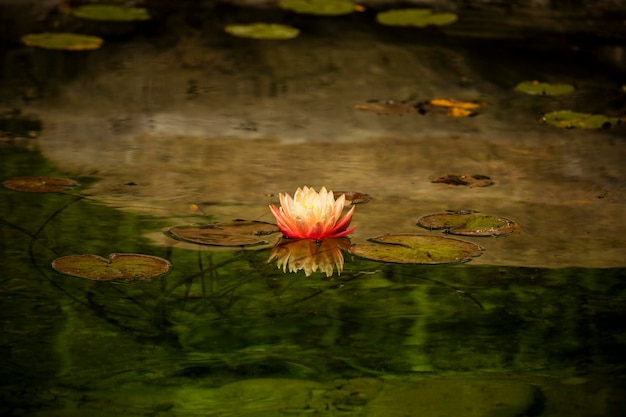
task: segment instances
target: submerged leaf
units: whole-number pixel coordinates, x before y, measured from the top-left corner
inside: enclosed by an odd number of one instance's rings
[[[354,244],[349,251],[356,256],[378,261],[398,263],[431,264],[458,263],[466,262],[482,254],[482,248],[474,243],[447,237],[406,233],[408,234],[382,235],[368,240],[374,243]]]
[[[541,82],[534,80],[536,81],[528,81],[520,82],[515,88],[515,90],[529,94],[534,95],[549,95],[554,96],[559,95],[568,94],[574,91],[575,87],[569,84],[559,83],[547,83]]]
[[[342,15],[349,14],[355,11],[355,6],[351,1],[345,0],[281,0],[279,4],[280,8],[304,14],[325,15]]]
[[[94,50],[100,48],[103,42],[103,39],[98,37],[71,33],[40,33],[38,34],[30,34],[22,36],[21,40],[25,45],[43,48],[45,49],[66,50],[77,51]]]
[[[371,112],[381,115],[394,115],[417,114],[418,110],[416,104],[408,101],[388,100],[373,100],[362,103],[358,103],[353,106],[357,110]]]
[[[153,278],[168,272],[172,265],[167,260],[154,256],[139,254],[131,254],[115,253],[110,255],[108,260],[100,256],[91,254],[77,255],[73,255],[57,258],[52,263],[52,267],[57,271],[64,274],[87,279],[99,281],[107,281],[120,279],[125,280],[132,280],[137,279],[144,280]]]
[[[351,191],[333,191],[335,199],[340,197],[341,195],[345,196],[346,205],[351,204],[361,204],[369,202],[372,198],[367,194]]]
[[[453,13],[434,13],[430,10],[426,9],[410,9],[396,9],[378,13],[376,19],[381,24],[391,26],[407,26],[424,27],[430,25],[434,25],[439,26],[454,23],[457,19],[457,15]]]
[[[438,213],[424,216],[418,219],[417,225],[430,230],[439,229],[445,229],[450,234],[470,236],[505,236],[515,232],[519,231],[519,226],[512,220],[502,217],[487,215],[472,212],[462,211],[457,212],[452,212]]]
[[[91,20],[106,21],[117,21],[121,22],[136,21],[141,21],[151,19],[147,9],[143,8],[101,4],[90,4],[79,6],[71,11],[77,17]]]
[[[177,239],[184,241],[203,245],[222,246],[243,246],[268,244],[269,242],[258,237],[279,232],[278,226],[270,223],[254,221],[237,220],[227,224],[211,224],[199,226],[176,226],[169,229],[168,231],[171,236]]]
[[[234,36],[246,38],[279,40],[296,38],[299,33],[299,29],[290,26],[278,24],[258,23],[254,23],[252,24],[241,24],[229,25],[224,28],[226,32]]]
[[[431,183],[441,183],[458,186],[467,186],[471,188],[476,187],[485,187],[493,185],[494,181],[490,177],[486,175],[476,174],[471,175],[467,174],[444,174],[431,178]]]
[[[621,124],[621,119],[617,117],[611,117],[603,115],[580,113],[567,110],[561,110],[548,113],[544,115],[542,120],[546,123],[556,127],[570,129],[575,128],[592,129],[609,128],[612,126]]]
[[[3,186],[10,189],[18,191],[46,193],[49,192],[61,192],[80,184],[72,180],[63,178],[49,177],[39,176],[41,177],[16,177],[8,179],[3,182]]]

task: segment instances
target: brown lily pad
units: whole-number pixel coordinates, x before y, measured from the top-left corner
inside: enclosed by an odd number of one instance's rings
[[[372,198],[367,194],[351,191],[333,191],[333,194],[336,199],[342,195],[346,196],[345,197],[346,204],[361,204],[369,202]]]
[[[224,246],[244,246],[268,244],[268,241],[259,237],[279,232],[278,227],[274,224],[258,221],[237,220],[226,224],[210,224],[197,226],[189,225],[172,227],[168,231],[171,236],[179,240],[203,245]]]
[[[16,177],[8,179],[3,182],[3,186],[6,188],[17,191],[46,193],[51,192],[61,192],[76,186],[80,184],[72,180],[63,178],[49,177],[39,176],[41,177]]]
[[[480,174],[475,174],[471,175],[467,174],[444,174],[431,178],[431,183],[442,183],[457,186],[467,186],[471,188],[476,187],[485,187],[490,186],[494,184],[493,180],[488,176]]]
[[[488,215],[465,211],[459,211],[457,212],[450,212],[438,213],[424,216],[418,219],[417,225],[430,230],[437,229],[445,229],[448,233],[456,235],[473,236],[505,236],[519,231],[519,226],[512,220],[503,217]]]
[[[360,257],[378,261],[397,263],[428,264],[438,264],[461,263],[466,262],[482,254],[482,248],[476,244],[453,238],[429,235],[407,233],[407,234],[384,235],[368,239],[371,243],[355,244],[350,249],[350,253]]]
[[[115,253],[110,255],[108,260],[95,254],[73,255],[57,258],[52,263],[52,267],[57,271],[64,274],[97,281],[124,280],[145,280],[153,278],[168,272],[172,265],[167,260],[154,256],[139,254],[131,254]]]

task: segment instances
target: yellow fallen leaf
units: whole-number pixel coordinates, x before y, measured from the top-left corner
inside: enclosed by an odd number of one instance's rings
[[[436,106],[445,107],[451,107],[467,109],[475,109],[481,107],[481,104],[476,102],[462,101],[451,99],[432,99],[429,103]]]

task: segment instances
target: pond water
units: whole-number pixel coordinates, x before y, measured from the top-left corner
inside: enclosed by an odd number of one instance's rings
[[[392,3],[365,3],[367,11],[342,17],[297,16],[266,5],[150,2],[155,21],[133,25],[78,23],[52,7],[36,24],[5,28],[2,48],[0,178],[47,176],[70,178],[81,185],[61,193],[28,193],[0,187],[1,259],[5,270],[0,279],[0,416],[266,416],[289,415],[402,416],[621,416],[625,407],[626,199],[626,145],[623,124],[604,129],[561,129],[541,122],[542,114],[561,109],[623,118],[626,108],[623,12],[617,3],[566,11],[539,2],[527,8],[484,2],[472,9],[446,4],[460,15],[457,23],[441,28],[393,28],[376,24],[375,11]],[[234,219],[274,221],[267,206],[304,185],[368,194],[370,201],[354,206],[352,245],[386,233],[443,234],[416,226],[421,215],[465,209],[514,220],[520,230],[505,237],[461,237],[484,248],[482,255],[462,264],[420,265],[377,262],[344,253],[342,274],[286,272],[270,260],[276,233],[265,244],[241,248],[188,244],[165,233],[172,226],[230,222]],[[97,282],[57,273],[50,265],[59,256],[85,254],[140,253],[168,259],[171,272],[149,280]],[[65,52],[23,47],[10,37],[41,26],[53,25],[104,36],[103,48],[89,52]],[[280,22],[298,27],[301,35],[289,41],[240,39],[223,33],[224,24],[256,20]],[[437,97],[481,103],[474,117],[451,117],[431,106],[421,115],[414,107]],[[521,81],[571,83],[577,90],[565,96],[530,96],[513,89]],[[446,174],[489,176],[494,184],[485,188],[431,182],[434,177]],[[382,104],[388,115],[357,108]]]

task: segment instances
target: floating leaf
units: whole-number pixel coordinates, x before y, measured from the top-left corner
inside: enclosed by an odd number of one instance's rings
[[[477,114],[476,109],[480,108],[482,104],[475,101],[462,101],[451,99],[444,99],[439,98],[428,101],[433,106],[446,108],[447,112],[446,114],[450,117],[464,117],[473,116]]]
[[[349,14],[355,11],[355,6],[351,1],[343,0],[281,0],[279,4],[280,8],[304,14],[325,15],[342,15]]]
[[[430,25],[434,25],[439,26],[454,23],[457,19],[457,15],[453,13],[434,13],[430,10],[426,9],[416,9],[410,8],[408,9],[396,9],[378,13],[376,19],[381,24],[391,26],[407,26],[424,27]]]
[[[617,117],[609,117],[604,115],[580,113],[567,110],[561,110],[548,113],[544,115],[542,121],[556,127],[569,129],[576,128],[591,129],[610,128],[610,127],[621,123],[621,119]]]
[[[85,19],[103,21],[116,21],[120,22],[141,21],[150,19],[150,16],[148,12],[145,8],[131,7],[127,7],[115,5],[95,4],[79,6],[72,10],[74,16]]]
[[[458,186],[467,186],[471,188],[476,187],[485,187],[493,185],[494,183],[489,176],[478,174],[468,175],[470,174],[445,174],[431,178],[431,183],[441,183]]]
[[[77,51],[92,50],[100,48],[103,42],[102,38],[92,36],[69,33],[42,33],[38,34],[32,34],[24,35],[21,39],[23,43],[29,46],[33,46],[46,49],[65,50]]]
[[[369,202],[372,198],[367,194],[351,191],[333,191],[335,199],[344,194],[345,198],[346,204],[360,204]]]
[[[384,235],[369,239],[373,243],[355,244],[350,249],[350,253],[360,257],[378,261],[398,263],[431,264],[456,263],[466,262],[473,258],[481,255],[482,251],[481,247],[473,243],[447,237],[406,233],[408,234]]]
[[[87,279],[99,281],[107,281],[120,279],[125,280],[132,280],[136,279],[147,280],[163,274],[169,271],[171,264],[166,260],[158,257],[140,254],[129,254],[115,253],[110,255],[108,260],[100,256],[91,254],[77,255],[73,255],[57,258],[52,263],[52,267],[57,271],[64,274]]]
[[[22,115],[19,110],[0,115],[0,137],[7,137],[12,138],[21,137],[34,138],[38,136],[42,129],[42,124],[41,120],[28,116]]]
[[[279,232],[278,226],[265,222],[255,221],[237,220],[227,224],[212,224],[197,226],[176,226],[169,229],[168,231],[171,236],[177,239],[184,241],[203,245],[222,246],[243,246],[269,244],[269,242],[258,237]]]
[[[559,83],[547,83],[541,82],[534,80],[536,81],[525,81],[518,84],[515,88],[515,90],[529,94],[534,95],[549,95],[554,96],[559,95],[568,94],[574,91],[575,87],[569,84]]]
[[[430,230],[437,229],[446,229],[450,234],[470,236],[505,236],[519,230],[519,226],[513,221],[509,219],[501,217],[481,214],[465,211],[453,212],[438,213],[424,216],[418,219],[417,225]]]
[[[8,179],[3,182],[3,186],[9,189],[18,191],[47,193],[48,192],[61,192],[80,184],[70,179],[51,177],[45,177],[41,176],[39,177],[16,177]]]
[[[291,39],[297,37],[299,33],[299,29],[285,25],[278,24],[258,23],[254,23],[252,24],[241,24],[229,25],[224,28],[226,32],[234,36],[246,38],[261,39],[270,39],[274,40]]]

